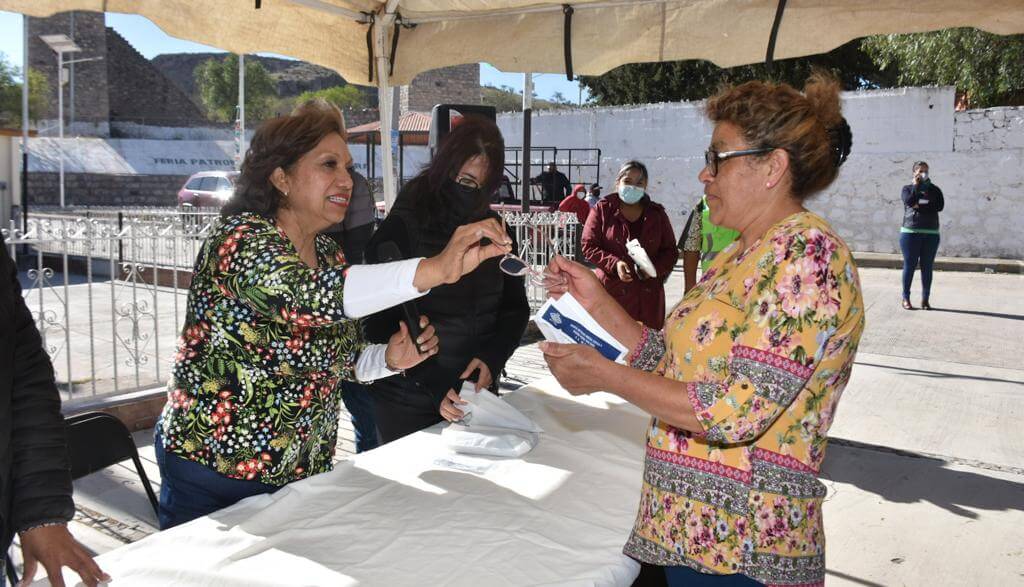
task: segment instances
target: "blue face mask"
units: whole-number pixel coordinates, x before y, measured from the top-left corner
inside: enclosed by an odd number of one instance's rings
[[[637,186],[625,185],[619,190],[619,195],[623,202],[627,204],[635,204],[641,201],[645,194],[645,190]]]

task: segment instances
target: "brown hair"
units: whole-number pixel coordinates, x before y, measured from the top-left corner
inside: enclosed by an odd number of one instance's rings
[[[792,195],[800,201],[828,187],[837,176],[839,166],[844,162],[852,144],[852,134],[842,115],[839,96],[840,84],[834,76],[817,70],[807,81],[802,93],[787,84],[755,81],[724,89],[707,101],[706,110],[708,117],[715,123],[728,122],[737,126],[750,148],[784,149],[789,154]]]
[[[649,176],[647,167],[642,163],[636,160],[629,160],[620,169],[616,178],[616,184],[630,173],[631,171],[636,170],[640,172],[641,178],[646,185],[649,181]]]
[[[222,209],[221,216],[228,216],[246,212],[253,212],[267,218],[275,217],[283,196],[272,183],[271,176],[278,167],[289,173],[301,157],[315,148],[323,138],[332,133],[339,133],[343,140],[348,140],[343,119],[340,109],[320,98],[304,102],[290,114],[269,120],[260,125],[253,138],[241,167],[234,194]]]

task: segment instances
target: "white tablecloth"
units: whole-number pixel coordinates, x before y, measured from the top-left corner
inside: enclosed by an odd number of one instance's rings
[[[607,393],[573,399],[551,378],[504,397],[545,429],[536,449],[518,459],[494,459],[451,454],[442,444],[438,425],[339,464],[333,472],[291,484],[271,496],[258,496],[216,513],[105,554],[97,559],[118,585],[207,585],[219,587],[267,585],[558,585],[630,585],[640,566],[620,552],[635,519],[640,490],[644,435],[648,416]],[[65,572],[66,581],[78,580],[72,572]]]

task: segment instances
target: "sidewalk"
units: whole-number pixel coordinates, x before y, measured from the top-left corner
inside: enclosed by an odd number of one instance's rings
[[[821,477],[830,490],[825,504],[829,585],[1024,585],[1024,428],[1019,423],[1024,417],[1024,366],[1024,275],[936,272],[932,298],[936,311],[906,311],[899,308],[899,270],[865,267],[861,273],[867,311],[867,327],[853,374],[832,429],[832,441]],[[71,531],[98,553],[153,533],[155,521],[131,467],[114,467],[75,483],[79,511]],[[507,366],[509,388],[549,375],[536,344],[520,347]],[[158,481],[149,430],[135,434],[149,474]],[[338,458],[352,450],[352,432],[343,411]],[[677,271],[666,284],[670,305],[682,294],[682,275]]]

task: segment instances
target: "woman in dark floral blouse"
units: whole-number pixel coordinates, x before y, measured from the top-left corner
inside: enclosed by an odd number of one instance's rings
[[[166,405],[156,430],[156,452],[161,471],[160,527],[166,528],[194,519],[253,495],[273,492],[287,483],[330,470],[336,442],[341,380],[371,381],[400,372],[437,353],[438,340],[425,318],[421,318],[420,354],[402,323],[387,344],[369,345],[357,318],[421,296],[437,285],[455,282],[487,259],[509,251],[506,233],[494,219],[462,226],[439,255],[380,265],[348,267],[335,242],[318,232],[344,219],[353,184],[348,169],[352,165],[340,111],[322,101],[305,103],[291,115],[267,121],[257,132],[244,161],[236,190],[197,258]]]

